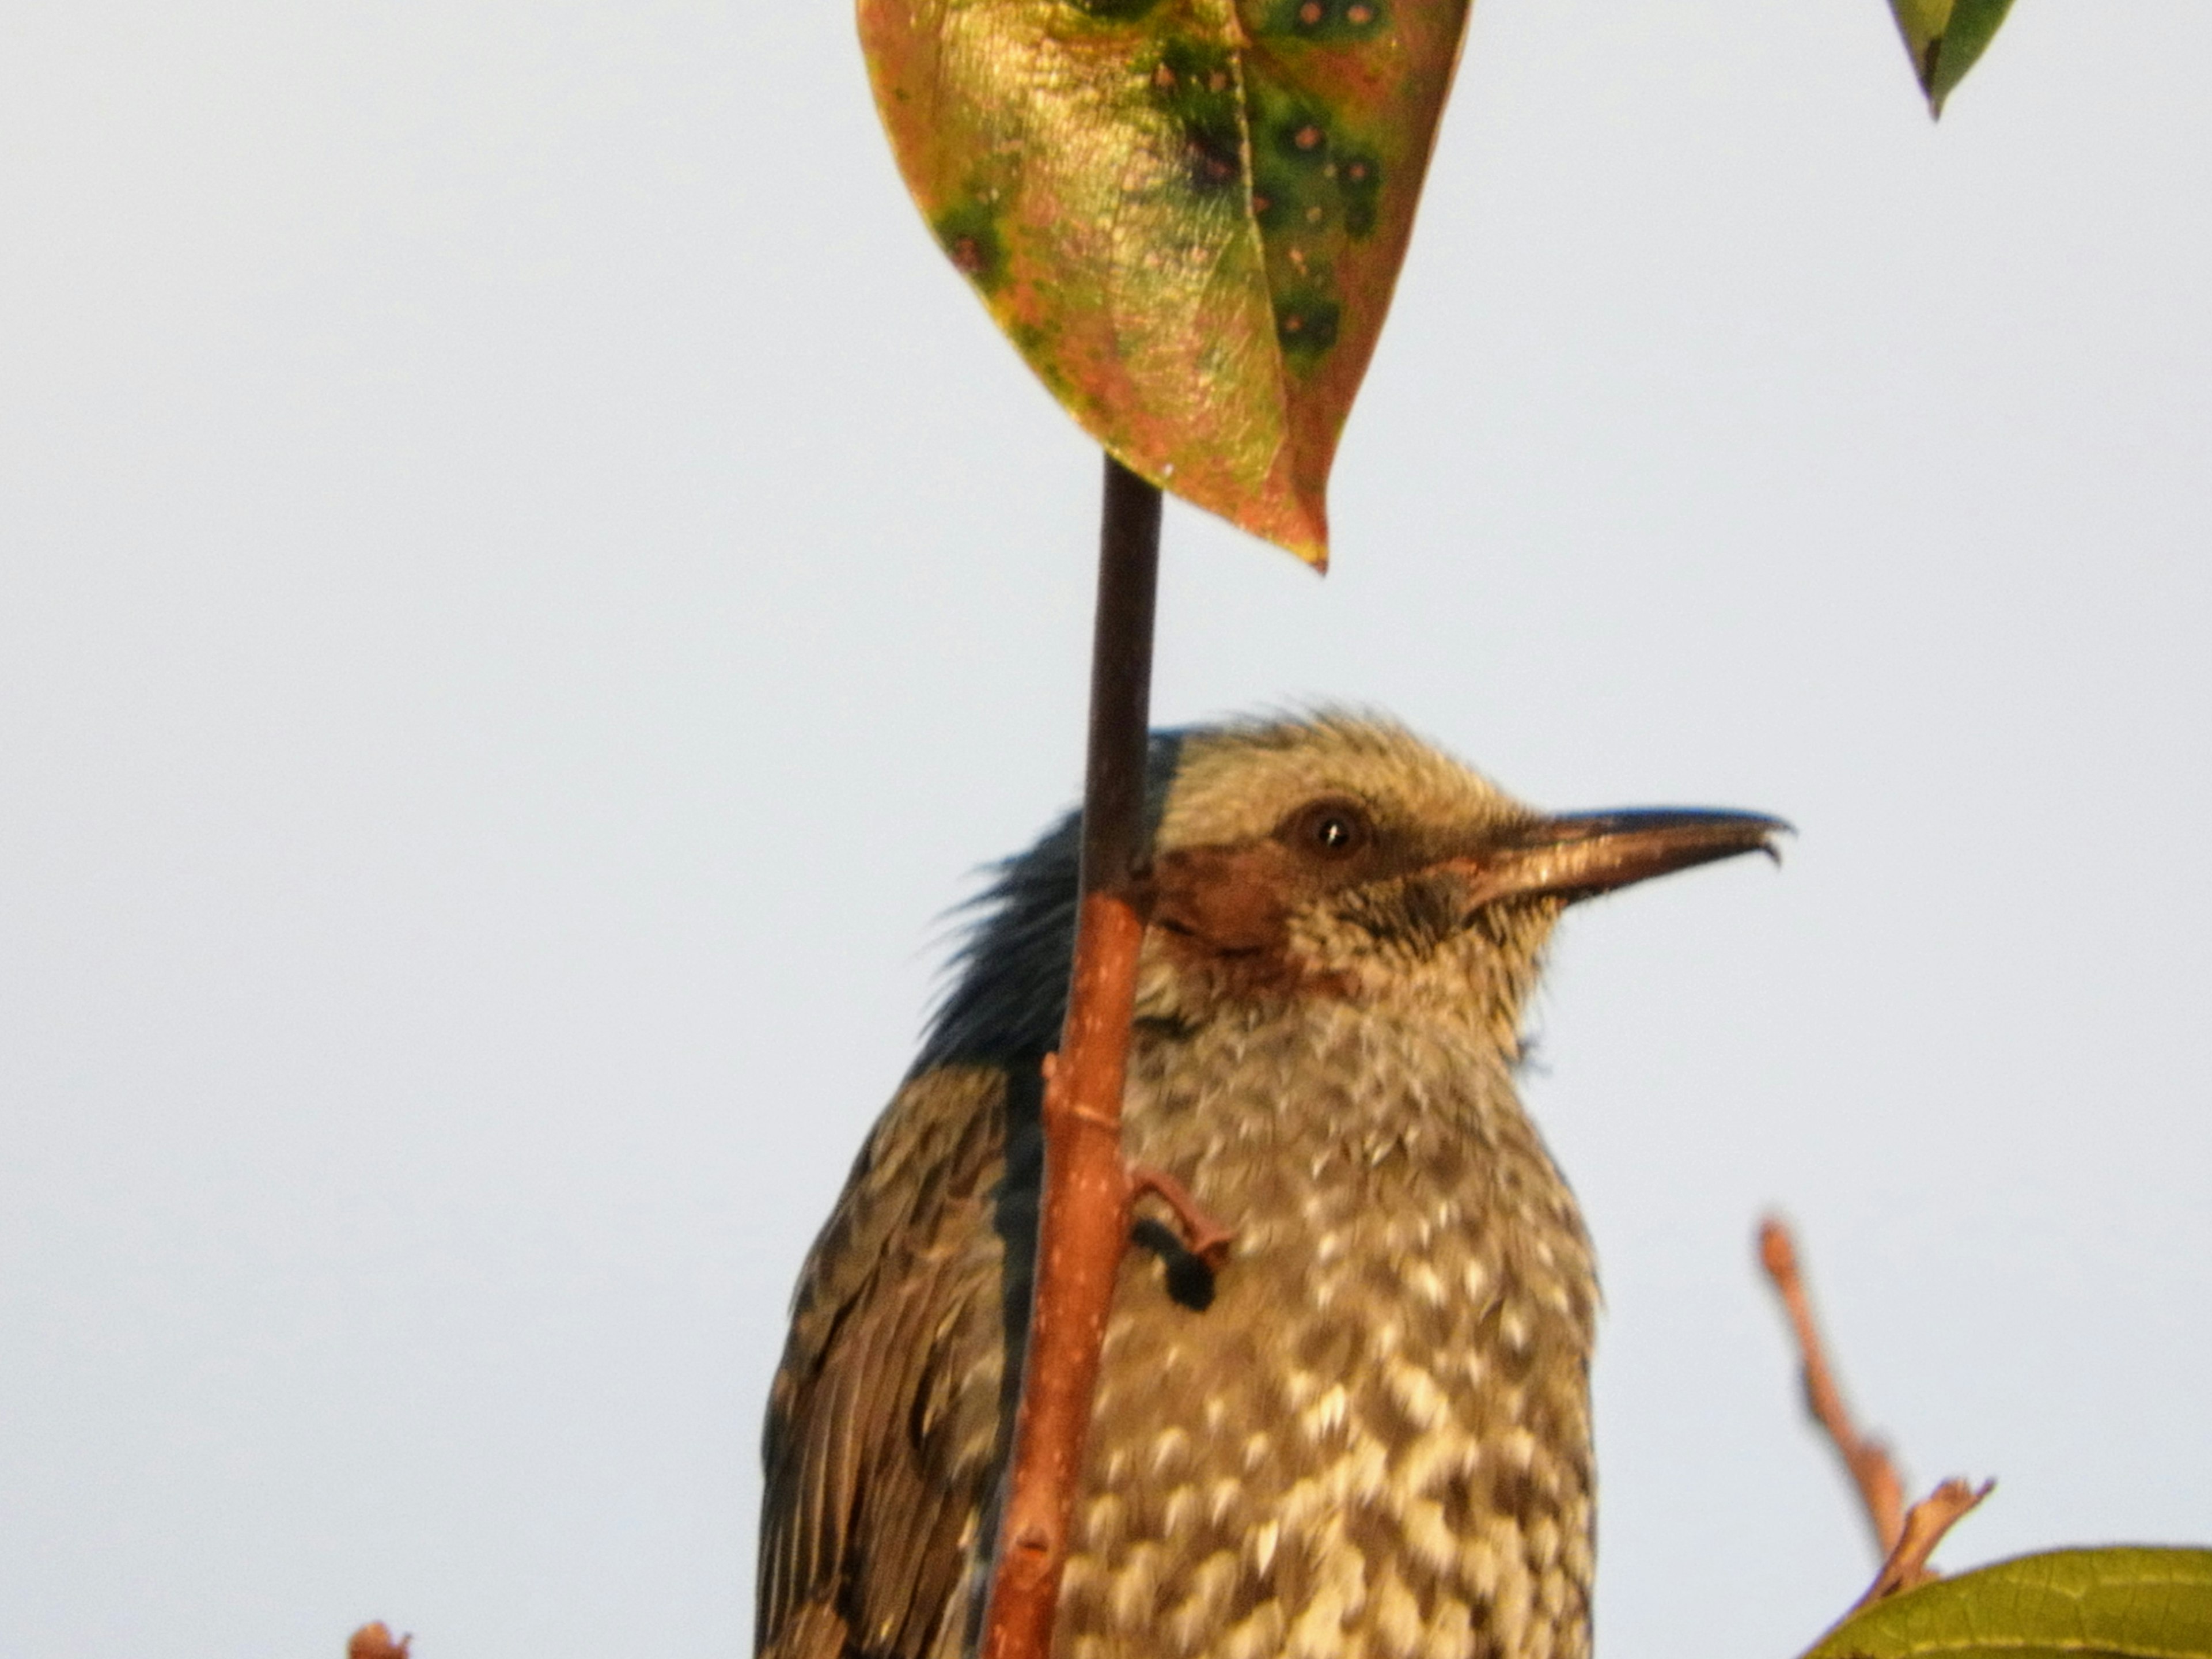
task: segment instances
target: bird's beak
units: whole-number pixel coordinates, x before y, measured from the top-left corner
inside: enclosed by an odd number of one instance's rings
[[[1491,837],[1481,849],[1447,861],[1470,882],[1470,909],[1507,897],[1551,895],[1575,901],[1694,866],[1757,851],[1780,861],[1775,837],[1792,832],[1786,822],[1767,816],[1738,811],[1688,809],[1650,809],[1572,814],[1543,818],[1504,837]]]

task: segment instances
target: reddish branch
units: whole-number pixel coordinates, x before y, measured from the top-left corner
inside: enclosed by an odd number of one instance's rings
[[[1146,776],[1152,640],[1161,502],[1158,490],[1108,459],[1083,823],[1082,890],[1070,1000],[1060,1052],[1048,1065],[1042,1111],[1047,1156],[1033,1295],[1012,1455],[981,1659],[1043,1659],[1048,1654],[1108,1311],[1138,1187],[1159,1194],[1186,1217],[1197,1212],[1180,1188],[1157,1176],[1134,1178],[1121,1158],[1119,1125],[1138,957],[1145,925],[1137,884],[1146,859]]]
[[[1761,1222],[1759,1232],[1759,1259],[1778,1291],[1792,1325],[1802,1358],[1802,1374],[1807,1409],[1834,1445],[1858,1492],[1879,1552],[1887,1558],[1897,1548],[1905,1530],[1901,1481],[1886,1445],[1859,1434],[1844,1404],[1813,1316],[1791,1237],[1784,1223],[1771,1216]]]
[[[1091,895],[1082,904],[1070,1012],[1059,1060],[1049,1071],[1043,1107],[1048,1175],[1040,1219],[1036,1273],[1010,1485],[982,1650],[984,1659],[1041,1659],[1048,1650],[1108,1310],[1127,1231],[1132,1189],[1119,1146],[1119,1116],[1137,956],[1145,923],[1133,905],[1113,895]]]
[[[1761,1222],[1759,1236],[1759,1256],[1785,1307],[1801,1352],[1805,1399],[1809,1413],[1831,1439],[1857,1488],[1884,1561],[1874,1581],[1851,1612],[1940,1577],[1929,1563],[1933,1551],[1953,1526],[1986,1497],[1996,1484],[1989,1480],[1978,1488],[1958,1478],[1947,1480],[1927,1498],[1904,1510],[1899,1477],[1885,1445],[1859,1434],[1844,1403],[1812,1313],[1792,1237],[1784,1222],[1771,1217]]]

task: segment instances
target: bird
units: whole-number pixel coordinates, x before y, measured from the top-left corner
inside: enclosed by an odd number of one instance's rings
[[[1569,904],[1648,878],[1775,846],[1788,825],[1760,813],[1661,810],[1546,815],[1384,716],[1328,708],[1155,733],[1148,754],[1152,847],[1122,1126],[1130,1164],[1165,1173],[1234,1236],[1227,1257],[1194,1250],[1166,1218],[1140,1207],[1115,1283],[1051,1647],[1066,1659],[1588,1659],[1595,1560],[1589,1368],[1599,1294],[1591,1243],[1576,1202],[1516,1092],[1526,1011],[1553,927]],[[1078,897],[1079,823],[1073,814],[994,872],[913,1066],[872,1131],[800,1274],[767,1416],[756,1619],[759,1659],[963,1659],[977,1644],[1018,1391],[1042,1168],[1042,1074],[1064,1016]]]

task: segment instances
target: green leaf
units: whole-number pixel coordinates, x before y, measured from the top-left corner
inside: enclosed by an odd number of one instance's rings
[[[1379,333],[1403,255],[1466,21],[1468,0],[859,0],[859,22],[879,111],[910,191],[938,238],[1032,368],[1086,430],[1139,474],[1316,562],[1327,562],[1326,485],[1337,441]]]
[[[1923,1656],[2001,1656],[2007,1659],[2199,1659],[2212,1655],[2212,1549],[2133,1547],[2066,1550],[2025,1557],[1935,1582],[1879,1602],[1844,1621],[1813,1648],[1804,1659],[1920,1659]]]
[[[2012,0],[1891,0],[1893,9],[1932,115],[1939,118],[1946,100],[1980,57],[2006,17]]]

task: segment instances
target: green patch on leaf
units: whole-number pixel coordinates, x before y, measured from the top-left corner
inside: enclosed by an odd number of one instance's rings
[[[1361,239],[1372,233],[1377,222],[1382,171],[1378,158],[1354,150],[1347,150],[1335,163],[1334,180],[1342,200],[1343,223],[1347,234]]]
[[[1304,368],[1337,344],[1342,309],[1340,304],[1316,288],[1287,294],[1279,301],[1278,310],[1278,337],[1286,356],[1298,368]]]
[[[993,209],[985,203],[972,200],[957,205],[939,216],[932,228],[953,264],[987,295],[1002,283],[1006,271],[1006,252]]]
[[[1264,233],[1286,228],[1303,210],[1310,181],[1261,159],[1256,166],[1251,202],[1255,222]]]
[[[1386,27],[1385,0],[1270,0],[1259,30],[1264,34],[1325,44],[1340,44],[1362,41],[1375,36]]]
[[[1073,0],[1075,9],[1087,16],[1107,21],[1133,21],[1141,19],[1152,10],[1158,0]]]
[[[1327,109],[1304,101],[1285,101],[1262,112],[1260,143],[1273,161],[1294,169],[1320,172],[1328,162],[1330,117]]]
[[[1148,81],[1154,104],[1176,125],[1188,147],[1192,185],[1200,191],[1219,190],[1237,182],[1242,175],[1243,129],[1234,55],[1224,47],[1178,37],[1164,43]]]

